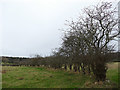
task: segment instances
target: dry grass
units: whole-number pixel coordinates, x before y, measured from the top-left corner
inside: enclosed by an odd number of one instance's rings
[[[109,70],[110,69],[117,69],[119,64],[120,64],[120,63],[116,62],[114,63],[108,63],[107,65]]]

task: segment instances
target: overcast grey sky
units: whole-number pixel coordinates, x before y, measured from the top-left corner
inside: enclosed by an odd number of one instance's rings
[[[28,56],[36,54],[41,54],[39,55],[45,56],[50,55],[52,50],[61,46],[59,45],[62,43],[61,38],[63,34],[61,30],[58,30],[65,27],[65,20],[69,20],[72,18],[74,19],[78,17],[80,15],[79,14],[83,8],[88,6],[97,4],[100,0],[1,0],[0,3],[0,55],[9,56]],[[113,1],[117,3],[119,0],[103,0],[105,1]]]

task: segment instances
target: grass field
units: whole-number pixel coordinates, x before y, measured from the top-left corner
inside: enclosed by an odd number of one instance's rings
[[[90,77],[90,75],[84,75],[81,73],[76,73],[68,71],[58,70],[50,69],[42,67],[27,67],[21,66],[23,67],[13,66],[3,66],[2,69],[2,87],[5,88],[92,88],[104,88],[109,87],[107,88],[113,87],[117,87],[118,81],[118,63],[109,63],[108,66],[109,68],[107,74],[107,79],[109,79],[110,80],[100,83],[95,83],[95,81],[93,77]]]

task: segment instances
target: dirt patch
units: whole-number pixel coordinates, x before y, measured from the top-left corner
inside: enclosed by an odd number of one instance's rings
[[[7,70],[4,70],[0,71],[0,72],[4,74],[5,72],[6,74]]]
[[[23,77],[19,77],[18,80],[23,80],[24,78]]]
[[[49,77],[52,78],[54,76],[50,75]]]
[[[10,70],[3,70],[1,71],[0,72],[1,73],[5,73],[9,71],[12,71]]]
[[[88,82],[85,83],[85,86],[91,86],[92,83],[88,81]]]

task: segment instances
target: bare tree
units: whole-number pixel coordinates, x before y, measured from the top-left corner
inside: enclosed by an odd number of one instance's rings
[[[110,42],[114,40],[120,33],[118,30],[117,24],[118,22],[118,18],[116,17],[117,13],[116,9],[112,7],[112,3],[104,2],[100,3],[102,4],[96,6],[85,8],[84,11],[83,15],[81,15],[78,19],[78,21],[71,21],[69,25],[69,30],[63,39],[63,50],[65,54],[66,52],[66,56],[70,57],[71,56],[73,57],[74,63],[75,65],[75,62],[80,63],[81,67],[83,70],[83,72],[85,72],[84,67],[87,65],[89,68],[89,72],[90,70],[90,66],[92,70],[98,81],[100,80],[104,81],[106,77],[106,69],[107,71],[106,62],[107,62],[109,58],[108,53],[109,53],[113,52],[114,48],[114,45],[110,45]]]

